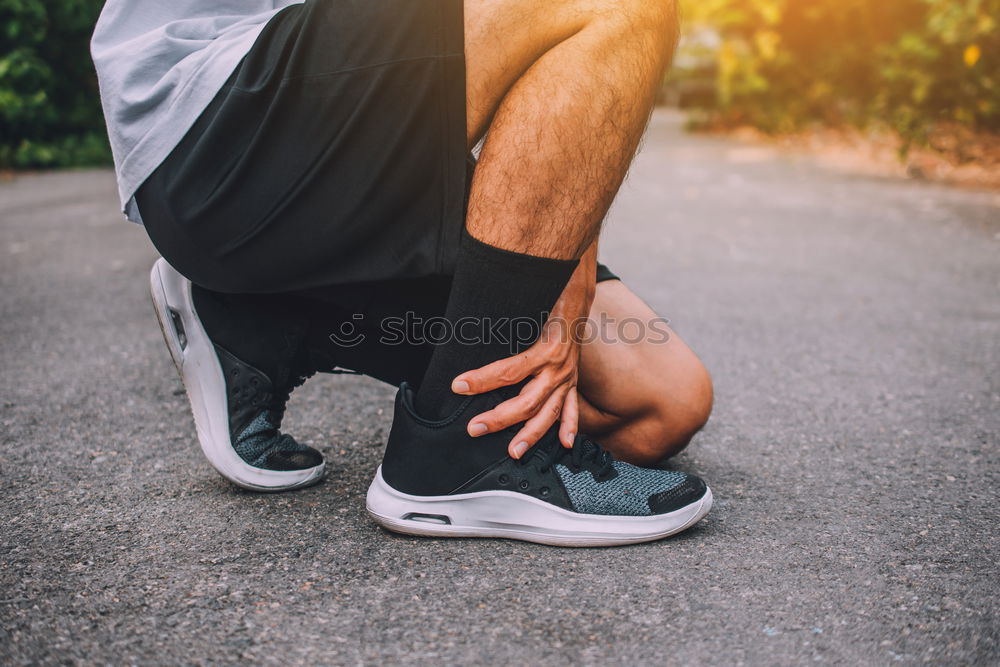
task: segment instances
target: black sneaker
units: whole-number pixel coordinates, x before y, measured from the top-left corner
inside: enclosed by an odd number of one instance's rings
[[[323,477],[324,461],[319,451],[300,444],[279,430],[286,403],[292,390],[312,373],[307,369],[297,368],[294,351],[285,351],[268,374],[245,362],[218,344],[209,334],[198,310],[192,284],[161,258],[155,263],[151,272],[151,296],[165,341],[183,382],[192,407],[199,441],[205,456],[222,476],[244,488],[260,491],[279,491],[303,487],[317,482]]]
[[[556,426],[520,460],[511,459],[505,451],[515,428],[473,439],[465,431],[469,418],[494,406],[501,398],[491,394],[469,398],[454,415],[437,423],[421,419],[413,409],[413,390],[404,384],[397,395],[394,419],[384,459],[367,494],[367,508],[371,516],[388,530],[415,535],[466,537],[502,537],[561,546],[603,546],[653,541],[684,530],[706,516],[712,505],[712,492],[700,478],[680,472],[647,469],[620,462],[585,436],[578,436],[572,451],[561,446]]]

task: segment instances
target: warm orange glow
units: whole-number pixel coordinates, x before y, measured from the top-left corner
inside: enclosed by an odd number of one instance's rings
[[[682,0],[683,36],[671,81],[685,94],[694,89],[691,106],[710,109],[718,116],[752,124],[769,131],[787,131],[812,123],[866,125],[872,122],[890,126],[903,135],[919,139],[939,122],[956,122],[976,130],[1000,132],[1000,0],[715,0]]]

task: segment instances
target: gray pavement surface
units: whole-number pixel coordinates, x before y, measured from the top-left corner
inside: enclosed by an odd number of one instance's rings
[[[695,530],[656,544],[596,550],[561,549],[497,540],[447,541],[390,536],[364,514],[364,495],[390,425],[392,388],[358,377],[318,377],[294,394],[287,429],[327,453],[330,472],[324,484],[295,494],[257,495],[230,487],[200,458],[188,409],[147,300],[147,273],[155,255],[140,229],[119,218],[112,174],[102,171],[25,175],[0,187],[0,663],[469,663],[804,664],[1000,664],[1000,510],[1000,195],[826,172],[808,160],[710,138],[685,136],[673,114],[657,112],[647,142],[608,224],[603,258],[664,315],[703,358],[716,378],[717,401],[714,418],[676,465],[707,477],[718,497],[714,511]]]

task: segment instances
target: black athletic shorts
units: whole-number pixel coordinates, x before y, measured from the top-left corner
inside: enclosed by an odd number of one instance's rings
[[[230,79],[173,152],[142,186],[135,197],[149,237],[164,258],[190,280],[210,290],[235,293],[313,292],[333,287],[452,274],[474,165],[466,146],[463,0],[309,0],[285,9],[273,17]],[[601,278],[614,277],[602,267]]]

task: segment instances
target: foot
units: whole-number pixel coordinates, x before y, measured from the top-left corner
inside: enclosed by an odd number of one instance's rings
[[[519,461],[505,454],[510,430],[473,439],[464,430],[470,417],[492,407],[500,399],[489,394],[468,399],[455,414],[437,423],[424,420],[413,411],[413,392],[405,383],[397,395],[394,420],[384,459],[368,491],[367,508],[372,517],[385,528],[406,534],[463,537],[502,537],[563,546],[603,546],[653,541],[684,530],[703,518],[712,506],[712,492],[700,478],[679,472],[647,469],[620,462],[585,436],[578,436],[572,451],[561,446],[556,426]]]
[[[325,471],[322,455],[314,449],[300,444],[279,430],[286,403],[292,390],[310,375],[294,367],[294,355],[285,354],[267,374],[231,353],[208,330],[198,310],[192,284],[160,258],[154,265],[151,274],[151,296],[165,341],[183,382],[191,404],[201,448],[209,461],[223,477],[244,488],[260,491],[280,491],[303,487],[318,482]]]

